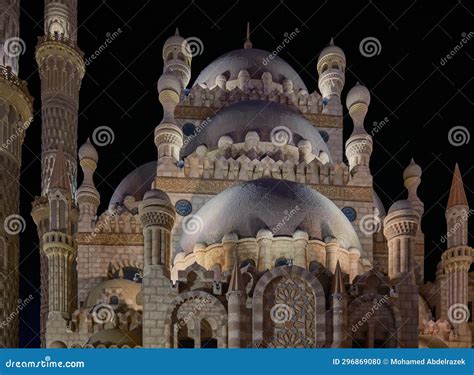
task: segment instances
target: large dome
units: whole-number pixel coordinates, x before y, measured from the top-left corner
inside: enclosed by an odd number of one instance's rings
[[[292,236],[297,229],[307,232],[310,238],[323,240],[328,237],[335,237],[344,248],[354,247],[362,249],[357,235],[351,224],[338,207],[330,200],[314,190],[301,184],[285,180],[267,179],[261,179],[253,181],[241,183],[224,191],[210,200],[190,219],[199,224],[201,230],[197,233],[193,231],[183,235],[181,244],[184,251],[191,251],[196,243],[212,244],[220,243],[225,235],[233,232],[242,238],[255,237],[260,229],[268,229],[273,232],[274,236]]]
[[[260,79],[263,73],[267,72],[271,73],[274,82],[282,83],[284,79],[289,79],[293,81],[293,85],[295,92],[301,89],[308,90],[298,74],[291,66],[278,56],[273,57],[273,59],[269,59],[271,52],[253,48],[235,50],[225,54],[215,60],[203,70],[195,81],[194,85],[199,84],[211,87],[215,86],[217,75],[224,75],[229,80],[233,80],[237,79],[239,72],[243,70],[247,70],[251,79]]]
[[[287,128],[291,133],[291,139],[289,144],[296,146],[300,140],[305,139],[311,143],[313,152],[316,156],[323,150],[331,160],[329,151],[317,128],[298,112],[285,105],[277,103],[258,100],[239,102],[224,108],[217,113],[200,132],[196,134],[184,149],[184,156],[191,154],[200,145],[204,144],[210,149],[217,149],[219,137],[229,135],[235,143],[244,142],[246,134],[251,131],[257,131],[261,141],[271,142],[270,137],[272,130],[280,126]]]

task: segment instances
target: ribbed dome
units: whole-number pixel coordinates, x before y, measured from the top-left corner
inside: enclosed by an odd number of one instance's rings
[[[181,244],[184,250],[189,251],[198,243],[212,244],[221,242],[224,236],[232,232],[236,233],[240,238],[255,237],[260,229],[268,229],[273,232],[273,236],[291,236],[298,230],[308,233],[310,239],[324,239],[330,236],[336,238],[345,249],[353,246],[361,249],[358,237],[352,226],[340,209],[330,200],[309,187],[291,181],[271,179],[260,179],[253,181],[241,183],[226,190],[210,200],[196,214],[194,222],[200,224],[201,230],[197,233],[184,233]]]
[[[271,134],[272,130],[280,126],[286,127],[291,133],[291,140],[288,144],[296,146],[300,140],[305,139],[311,143],[313,153],[318,156],[320,151],[325,152],[331,160],[329,151],[317,128],[299,113],[290,109],[288,106],[277,103],[257,100],[240,102],[224,108],[215,115],[202,130],[193,137],[192,141],[188,143],[184,151],[185,156],[191,154],[200,145],[204,144],[210,149],[214,149],[218,147],[218,142],[221,136],[230,136],[234,143],[244,142],[246,136],[249,132],[254,131],[258,134],[260,141],[267,142],[271,142]]]
[[[302,89],[307,91],[307,88],[296,71],[286,62],[278,56],[270,60],[269,57],[271,53],[263,50],[252,48],[235,50],[225,54],[215,60],[204,69],[199,75],[194,84],[204,84],[210,87],[216,86],[216,76],[224,75],[228,81],[237,79],[240,71],[247,70],[251,79],[261,79],[262,74],[265,72],[271,73],[273,81],[281,84],[285,79],[289,79],[293,81],[293,86],[295,91]]]
[[[123,202],[124,198],[129,195],[134,197],[136,201],[141,201],[145,193],[151,189],[151,185],[156,174],[156,161],[152,161],[142,165],[131,172],[124,178],[115,190],[110,200],[109,205],[114,205]]]

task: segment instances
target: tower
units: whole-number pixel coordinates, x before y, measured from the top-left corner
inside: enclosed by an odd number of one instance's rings
[[[180,151],[183,144],[183,134],[181,129],[177,124],[174,115],[175,108],[179,102],[182,92],[186,87],[189,82],[191,74],[191,63],[192,55],[190,47],[185,39],[180,36],[177,29],[175,35],[167,39],[164,45],[162,53],[164,62],[164,71],[158,81],[158,86],[159,100],[163,108],[163,118],[160,124],[156,127],[154,137],[158,153],[157,177],[165,175],[175,175],[180,172],[177,162],[180,160]]]
[[[345,76],[346,58],[342,49],[334,45],[333,39],[331,38],[330,44],[322,50],[319,56],[317,64],[317,70],[319,75],[318,86],[322,96],[324,105],[323,112],[324,114],[337,115],[342,115],[341,94],[345,81]]]
[[[47,232],[43,234],[42,245],[42,251],[47,260],[48,270],[48,318],[46,324],[45,341],[49,348],[48,336],[50,329],[54,334],[57,320],[63,323],[63,318],[67,319],[76,307],[75,274],[75,268],[76,252],[74,236],[77,227],[78,211],[74,204],[64,151],[60,148],[55,155],[53,168],[48,189],[48,202],[49,224]]]
[[[459,167],[456,163],[446,211],[447,231],[447,250],[443,253],[441,262],[446,279],[447,299],[447,311],[443,311],[443,313],[453,325],[457,334],[458,345],[462,347],[471,344],[471,333],[467,324],[469,312],[468,305],[468,273],[472,260],[471,249],[468,245],[468,219],[470,212]]]
[[[77,0],[45,0],[44,23],[44,36],[40,37],[36,49],[36,60],[38,65],[41,82],[42,119],[41,190],[41,196],[34,200],[32,210],[32,215],[35,222],[40,240],[40,249],[42,245],[43,234],[48,231],[48,196],[51,176],[57,151],[60,147],[64,155],[68,179],[72,196],[74,196],[76,189],[76,164],[78,109],[80,85],[85,72],[83,53],[77,46]],[[41,309],[40,324],[42,343],[44,345],[45,322],[48,314],[48,277],[48,267],[45,252],[41,251],[40,261],[41,273]]]
[[[78,153],[80,162],[84,177],[83,181],[76,194],[80,215],[78,225],[78,232],[92,232],[93,228],[93,221],[96,216],[98,207],[100,203],[100,195],[94,184],[93,177],[94,171],[96,170],[98,159],[98,155],[96,150],[88,138],[86,142],[80,148]]]
[[[38,65],[41,80],[42,114],[42,196],[46,195],[53,166],[56,152],[61,144],[65,157],[72,194],[76,191],[76,162],[78,109],[80,85],[85,72],[85,68],[82,51],[77,47],[77,0],[45,0],[45,6],[44,25],[45,35],[39,39],[36,49],[36,60]]]
[[[18,347],[18,317],[16,313],[19,302],[19,233],[24,230],[25,221],[19,214],[19,209],[21,152],[26,130],[32,121],[32,98],[29,93],[25,82],[18,78],[19,56],[24,52],[25,46],[23,41],[19,37],[19,17],[20,13],[19,0],[0,0],[0,167],[0,307],[0,320],[6,322],[8,316],[10,323],[0,329],[0,347]]]
[[[167,334],[172,334],[165,331],[171,329],[164,319],[176,291],[172,288],[170,279],[171,245],[170,239],[176,216],[174,208],[167,194],[160,190],[152,190],[147,192],[139,206],[139,212],[140,220],[143,226],[144,246],[144,268],[142,292],[143,296],[143,347],[165,347]]]
[[[383,227],[383,232],[387,241],[388,249],[388,275],[394,292],[391,296],[394,305],[398,308],[403,324],[400,328],[398,334],[398,342],[401,347],[418,347],[419,324],[418,320],[419,300],[419,291],[416,283],[414,270],[415,266],[414,256],[415,240],[420,218],[418,213],[409,201],[405,200],[399,200],[391,206],[384,220]]]
[[[372,186],[372,178],[369,167],[371,153],[373,144],[371,136],[365,131],[364,124],[364,120],[367,113],[370,102],[370,94],[367,88],[358,83],[348,92],[346,100],[346,105],[354,124],[354,128],[350,137],[346,142],[346,154],[349,164],[349,169],[351,177],[349,184],[368,186]]]

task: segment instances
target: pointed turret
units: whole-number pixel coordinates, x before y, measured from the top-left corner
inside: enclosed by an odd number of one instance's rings
[[[53,169],[49,185],[49,192],[53,189],[60,189],[66,191],[70,191],[70,183],[68,177],[68,173],[66,161],[64,153],[62,149],[63,148],[59,148],[57,152],[55,157]]]
[[[243,282],[241,273],[237,261],[235,261],[234,264],[231,275],[231,278],[228,291],[230,292],[241,291],[243,290]]]
[[[332,292],[333,294],[340,293],[344,293],[345,291],[343,276],[340,265],[339,260],[337,262],[335,271],[333,276],[332,285]]]
[[[458,164],[456,163],[452,181],[448,202],[447,207],[448,209],[457,206],[468,206],[468,204],[463,184],[462,178]]]

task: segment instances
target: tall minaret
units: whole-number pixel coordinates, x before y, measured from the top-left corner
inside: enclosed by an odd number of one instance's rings
[[[21,153],[25,132],[32,120],[32,100],[25,83],[18,78],[18,68],[19,56],[24,52],[25,44],[19,37],[19,0],[0,0],[0,307],[0,321],[6,322],[9,316],[10,324],[0,327],[0,348],[18,346],[18,314],[15,314],[19,303],[19,233],[24,230],[25,222],[19,214],[19,203],[20,187],[19,183],[21,160]]]
[[[179,175],[182,171],[178,168],[177,163],[180,157],[180,151],[183,144],[183,134],[181,128],[177,123],[174,116],[175,109],[180,100],[181,93],[186,87],[189,82],[191,74],[191,65],[192,55],[186,40],[180,36],[178,30],[176,29],[175,35],[167,39],[163,47],[162,55],[164,63],[163,73],[159,79],[157,85],[159,96],[159,100],[163,108],[163,118],[159,125],[155,128],[154,137],[155,144],[158,152],[157,171],[157,178],[161,176]]]
[[[42,129],[42,151],[41,196],[33,201],[32,215],[37,227],[41,249],[43,234],[48,231],[49,206],[48,199],[50,180],[57,151],[60,147],[64,154],[68,179],[72,196],[76,193],[76,175],[77,165],[76,161],[79,91],[85,68],[82,51],[77,47],[77,0],[45,0],[44,25],[44,36],[40,38],[36,48],[36,60],[38,65],[41,81]],[[49,302],[47,259],[43,250],[40,254],[41,280],[41,301],[40,324],[42,346],[44,346],[45,323],[47,318]]]
[[[41,81],[42,121],[42,196],[46,196],[53,167],[55,155],[61,142],[67,165],[68,175],[73,195],[76,189],[76,171],[77,131],[79,96],[81,82],[85,72],[85,68],[82,51],[77,47],[77,0],[45,0],[44,29],[45,35],[40,38],[36,50],[36,60],[38,64]]]
[[[469,317],[468,302],[468,274],[472,259],[472,250],[468,245],[468,219],[470,212],[459,167],[456,163],[446,211],[447,231],[447,249],[442,256],[442,263],[444,274],[446,275],[447,297],[447,311],[442,312],[454,326],[457,331],[458,341],[463,342],[460,346],[462,347],[471,342],[471,336],[467,322]]]

